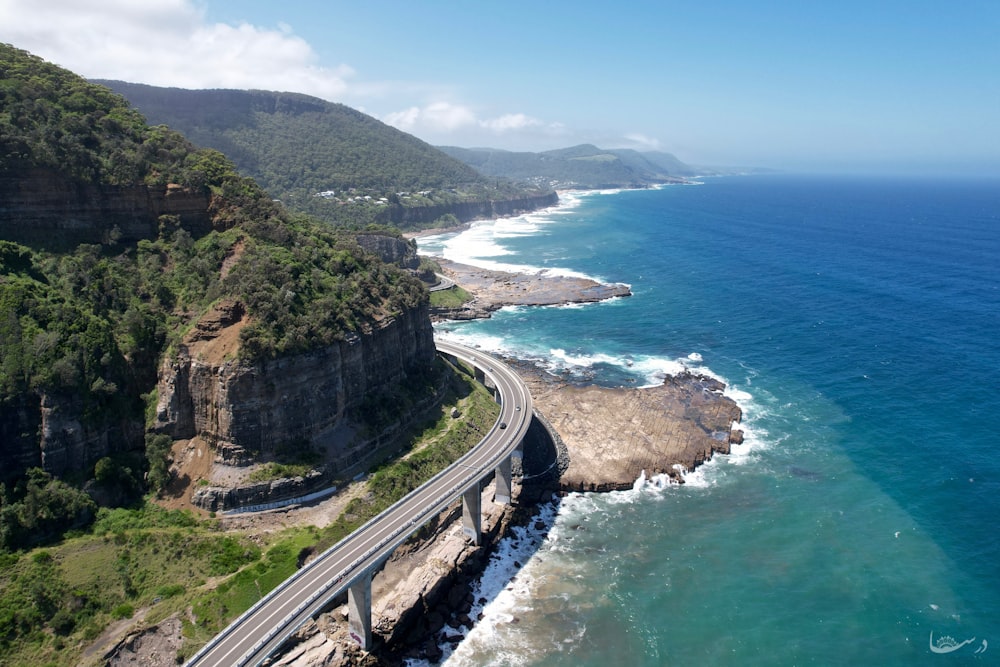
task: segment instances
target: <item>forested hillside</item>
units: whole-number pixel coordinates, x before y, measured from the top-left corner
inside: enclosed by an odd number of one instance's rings
[[[361,249],[354,236],[300,215],[289,215],[217,150],[196,148],[173,129],[148,126],[124,98],[16,48],[0,44],[0,268],[0,481],[10,484],[0,488],[0,550],[42,540],[87,518],[87,503],[55,503],[66,510],[37,511],[48,485],[41,476],[18,481],[27,468],[42,467],[79,485],[104,473],[105,498],[118,499],[144,490],[146,469],[162,464],[163,453],[146,452],[144,433],[160,361],[202,315],[223,301],[246,315],[247,323],[240,331],[238,354],[242,360],[268,359],[317,348],[377,326],[382,319],[426,303],[426,291],[406,272]],[[101,209],[60,222],[59,216],[94,195],[109,203],[129,195],[133,217],[150,217],[146,205],[162,193],[201,203],[206,227],[189,227],[183,216],[159,215],[148,238],[131,239],[115,227],[96,235],[96,241],[65,248],[64,236],[101,223]],[[39,214],[30,207],[39,184],[59,186],[69,199]],[[25,234],[23,227],[45,223],[45,235]],[[30,245],[10,241],[32,237]]]
[[[373,222],[400,223],[421,218],[403,209],[525,198],[539,194],[536,190],[486,176],[422,141],[351,108],[301,94],[260,91],[218,90],[187,90],[113,81],[100,81],[125,96],[152,123],[162,123],[180,131],[198,145],[214,148],[231,157],[241,172],[255,178],[272,196],[281,200],[288,208],[309,213],[335,223],[361,225]]]
[[[695,170],[667,152],[641,152],[625,149],[604,150],[588,144],[537,153],[527,152],[514,152],[492,149],[470,149],[454,147],[440,147],[443,152],[462,161],[488,177],[505,178],[528,182],[540,187],[550,187],[558,189],[575,188],[643,187],[656,184],[674,182],[695,174]]]

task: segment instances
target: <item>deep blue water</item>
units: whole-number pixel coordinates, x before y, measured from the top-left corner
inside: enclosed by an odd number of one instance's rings
[[[628,665],[695,664],[1000,664],[1000,457],[995,453],[1000,393],[1000,181],[863,179],[793,176],[709,178],[702,185],[610,193],[570,194],[562,207],[516,219],[477,224],[467,232],[422,240],[421,251],[472,263],[572,272],[633,286],[631,298],[580,307],[507,309],[487,321],[441,325],[438,332],[604,385],[647,384],[684,365],[718,375],[744,409],[747,444],[688,476],[689,484],[661,489],[650,485],[620,494],[570,496],[557,508],[554,527],[518,576],[484,611],[486,617],[455,652],[448,664]],[[972,641],[946,655],[943,636]]]

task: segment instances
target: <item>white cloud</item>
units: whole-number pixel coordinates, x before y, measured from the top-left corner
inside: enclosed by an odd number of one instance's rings
[[[625,139],[633,144],[637,148],[647,150],[659,150],[661,145],[659,139],[654,138],[638,133],[632,133],[625,135]]]
[[[528,116],[522,113],[508,114],[496,118],[480,121],[480,124],[484,127],[499,132],[524,129],[524,128],[542,126],[542,121]]]
[[[505,114],[498,117],[481,119],[472,109],[463,105],[440,101],[422,107],[412,106],[399,111],[386,114],[382,119],[386,123],[405,131],[420,134],[431,134],[441,139],[441,135],[456,133],[467,135],[477,130],[484,131],[478,134],[493,135],[528,131],[556,133],[564,131],[560,123],[552,123],[546,126],[542,121],[522,113]]]
[[[189,0],[159,0],[150,3],[127,0],[6,0],[0,6],[0,39],[91,78],[118,79],[155,85],[194,88],[258,88],[307,93],[332,100],[343,96],[353,72],[349,66],[323,67],[308,42],[294,35],[286,24],[272,30],[244,23],[237,25],[205,22],[204,13]]]
[[[361,81],[348,65],[325,66],[312,46],[284,22],[271,29],[246,23],[232,24],[208,21],[200,0],[0,0],[0,39],[87,77],[196,89],[210,88],[259,89],[297,92],[358,106],[378,103],[382,109],[365,109],[389,124],[433,143],[501,144],[525,147],[572,134],[559,123],[544,122],[521,112],[482,116],[470,105],[447,100],[461,97],[446,84],[411,81]],[[385,110],[395,107],[402,110],[389,113]],[[433,101],[413,104],[415,99]]]
[[[446,102],[435,102],[424,107],[412,106],[400,111],[386,114],[382,121],[404,131],[411,132],[425,131],[436,132],[449,132],[462,128],[476,125],[477,121],[474,113],[467,107]]]
[[[476,124],[476,117],[473,111],[465,106],[442,102],[436,102],[425,107],[421,112],[422,119],[431,129],[449,131]]]

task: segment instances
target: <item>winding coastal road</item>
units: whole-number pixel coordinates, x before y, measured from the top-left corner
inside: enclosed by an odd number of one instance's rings
[[[257,665],[273,652],[293,633],[335,597],[382,562],[421,525],[484,478],[520,444],[531,422],[532,400],[527,388],[515,372],[492,356],[460,345],[436,341],[437,351],[473,365],[495,384],[501,408],[500,417],[480,443],[450,466],[319,556],[277,587],[202,648],[187,664],[192,667]]]

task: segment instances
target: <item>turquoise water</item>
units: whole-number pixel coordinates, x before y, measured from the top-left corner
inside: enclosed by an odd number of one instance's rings
[[[588,665],[1000,664],[1000,458],[995,453],[995,418],[1000,408],[1000,183],[981,180],[902,180],[769,176],[716,179],[658,190],[569,194],[561,207],[515,219],[477,224],[465,233],[422,239],[421,251],[481,265],[579,274],[632,285],[633,297],[583,307],[506,309],[487,321],[440,324],[439,334],[535,362],[550,370],[608,386],[651,384],[684,365],[722,378],[743,408],[747,443],[689,475],[683,487],[640,482],[632,492],[572,495],[550,510],[551,531],[516,539],[484,580],[484,619],[451,654],[446,665]]]

